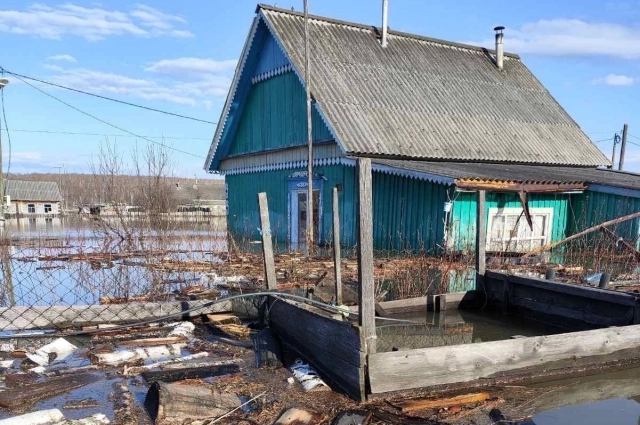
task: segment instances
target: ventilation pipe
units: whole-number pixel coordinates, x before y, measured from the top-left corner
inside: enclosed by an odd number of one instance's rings
[[[504,49],[503,40],[503,30],[506,28],[503,26],[498,26],[493,29],[496,31],[495,38],[495,44],[496,58],[495,56],[496,65],[499,70],[503,70]]]
[[[381,45],[383,48],[387,46],[388,26],[388,0],[383,0],[382,5],[382,30]]]

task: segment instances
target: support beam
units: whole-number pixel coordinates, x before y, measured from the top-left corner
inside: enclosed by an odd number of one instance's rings
[[[359,288],[359,324],[362,330],[365,346],[362,351],[368,354],[376,353],[375,306],[375,295],[373,261],[373,225],[371,160],[367,158],[358,158],[356,167],[358,183],[358,202],[357,206],[358,214],[358,266]]]
[[[265,192],[258,193],[258,200],[260,215],[262,239],[263,257],[265,277],[265,281],[268,290],[277,290],[277,285],[273,250],[271,234],[267,196]]]
[[[342,305],[343,302],[342,295],[341,259],[340,227],[339,208],[339,199],[338,188],[334,186],[333,191],[333,236],[334,258],[334,265],[336,305]]]
[[[486,190],[479,190],[477,193],[477,211],[476,234],[476,289],[477,289],[484,284],[484,277],[486,269],[486,212],[485,208],[486,202]]]

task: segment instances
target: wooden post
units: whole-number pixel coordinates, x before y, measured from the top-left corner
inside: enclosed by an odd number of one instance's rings
[[[371,159],[367,158],[358,158],[356,167],[358,183],[358,256],[359,297],[359,324],[362,330],[365,345],[363,351],[368,354],[374,354],[376,350],[375,307],[375,298],[373,266],[373,231],[372,188]]]
[[[258,194],[258,201],[260,214],[263,254],[265,274],[265,279],[268,290],[276,290],[277,286],[275,270],[274,257],[272,243],[268,208],[267,195],[264,191]]]
[[[476,235],[476,289],[479,289],[480,285],[484,285],[484,279],[486,268],[486,213],[485,209],[486,199],[486,190],[479,190],[477,197],[477,212]]]
[[[311,74],[309,34],[308,0],[304,0],[304,7],[305,61],[305,83],[306,101],[307,135],[308,153],[307,176],[308,187],[307,204],[307,248],[306,252],[309,257],[313,257],[314,229],[314,218],[313,214],[314,210],[313,187],[313,142],[312,119],[312,102],[310,89],[311,85]]]
[[[334,257],[335,290],[336,294],[336,304],[341,306],[343,302],[342,295],[341,260],[340,228],[339,205],[338,188],[334,186],[333,191],[333,235]]]

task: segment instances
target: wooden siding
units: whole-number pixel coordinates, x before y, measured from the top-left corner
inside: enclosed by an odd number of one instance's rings
[[[234,155],[301,145],[305,145],[307,141],[307,129],[305,91],[297,76],[291,71],[253,84],[243,109],[234,138],[228,151],[228,155]],[[313,108],[312,119],[313,137],[314,141],[324,141],[331,140],[332,136],[315,108]]]
[[[259,218],[256,195],[260,192],[267,192],[271,228],[275,247],[288,246],[288,190],[289,176],[296,172],[306,171],[306,168],[296,168],[226,176],[226,182],[228,186],[228,203],[229,207],[228,222],[228,228],[237,241],[256,240],[259,236]],[[340,194],[340,209],[344,212],[341,218],[341,236],[344,246],[353,246],[355,242],[355,223],[353,219],[355,212],[355,176],[353,167],[338,166],[314,167],[314,174],[322,175],[326,180],[323,186],[323,225],[319,236],[321,241],[331,240],[332,228],[331,216],[332,212],[332,188],[339,183],[344,186]]]
[[[454,195],[454,200],[450,222],[450,232],[451,239],[449,243],[454,250],[458,251],[475,250],[476,193],[461,192]],[[551,242],[560,240],[569,235],[569,218],[571,214],[570,195],[554,194],[529,194],[529,208],[553,208],[553,217],[551,225]],[[491,208],[521,208],[521,203],[517,194],[511,193],[487,193],[486,205],[487,219]]]
[[[413,249],[436,253],[444,237],[444,204],[450,187],[441,184],[379,172],[373,172],[374,234],[374,245],[376,249],[393,250]]]
[[[599,192],[588,191],[583,194],[575,196],[572,203],[572,213],[574,217],[570,224],[570,230],[572,234],[606,221],[630,214],[640,211],[640,198]],[[634,241],[638,240],[640,228],[640,219],[632,220],[610,227],[617,235],[626,239]]]
[[[262,46],[261,44],[257,63],[253,75],[258,76],[290,64],[289,60],[287,59],[282,50],[278,45],[274,37],[269,33],[262,41]]]
[[[228,157],[221,162],[219,170],[224,171],[277,164],[281,164],[293,162],[307,161],[308,157],[308,150],[306,146],[301,146],[285,149],[265,152],[254,154],[249,154],[232,157]],[[331,142],[326,144],[322,144],[314,146],[314,159],[336,158],[344,156],[343,155],[336,143]]]
[[[443,207],[449,188],[444,185],[373,171],[374,247],[379,250],[423,249],[432,252],[437,252],[444,235],[444,214]],[[267,192],[271,225],[275,245],[287,245],[288,231],[288,176],[297,171],[306,171],[299,168],[226,176],[229,193],[229,207],[228,228],[239,241],[258,239],[259,218],[256,197],[258,192]],[[324,176],[321,241],[330,241],[332,233],[331,218],[331,190],[337,183],[342,185],[339,200],[341,215],[341,239],[343,247],[352,247],[356,244],[355,195],[355,171],[353,167],[338,165],[334,166],[314,167],[314,173]]]

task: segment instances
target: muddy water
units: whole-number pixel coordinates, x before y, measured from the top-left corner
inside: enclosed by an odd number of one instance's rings
[[[605,424],[618,425],[635,425],[640,424],[640,367],[621,371],[585,377],[556,381],[534,385],[538,388],[547,388],[551,390],[524,407],[533,411],[533,422],[537,425],[597,425]]]
[[[394,349],[412,349],[503,340],[521,336],[525,337],[555,334],[565,332],[562,329],[519,317],[478,311],[449,310],[441,313],[428,312],[416,314],[395,315],[394,318],[409,320],[417,323],[385,323],[377,327],[378,345],[378,351],[390,351]]]

